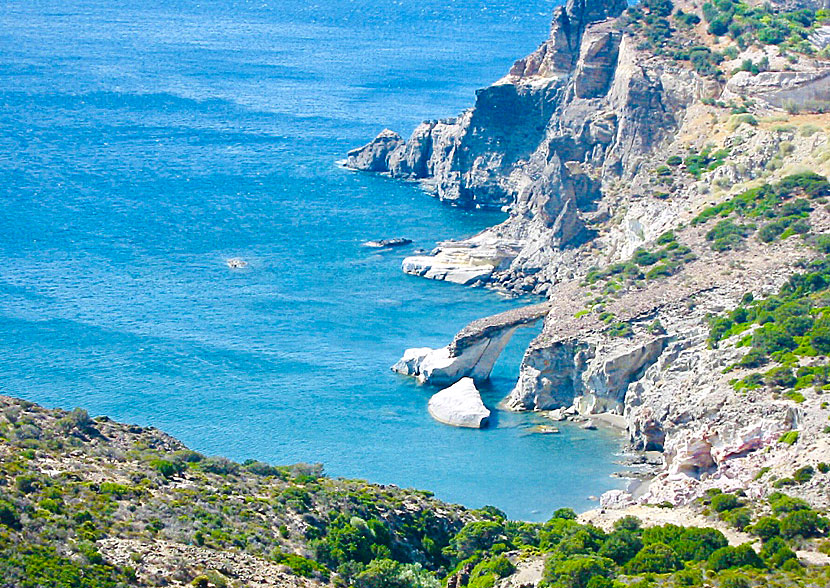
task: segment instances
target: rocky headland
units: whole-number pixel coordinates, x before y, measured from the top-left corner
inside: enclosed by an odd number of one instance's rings
[[[524,355],[517,382],[503,406],[593,425],[605,420],[623,429],[630,448],[660,455],[659,463],[636,492],[614,491],[601,496],[601,509],[578,516],[569,509],[558,509],[546,524],[511,521],[495,507],[471,510],[435,499],[431,493],[326,477],[320,465],[275,466],[251,460],[241,463],[200,454],[160,431],[0,396],[0,586],[11,588],[241,587],[476,588],[826,587],[830,582],[830,264],[830,17],[826,0],[749,1],[643,0],[632,8],[624,1],[572,0],[554,11],[550,37],[457,117],[421,124],[407,141],[390,130],[348,156],[349,167],[421,182],[438,197],[458,206],[504,208],[509,219],[468,239],[443,242],[430,254],[404,259],[403,270],[425,277],[543,297],[527,307],[472,322],[441,349],[409,349],[394,369],[440,387],[429,407],[434,417],[454,425],[482,427],[490,415],[476,390],[517,328],[544,323]]]
[[[407,141],[391,130],[348,155],[349,167],[419,181],[439,198],[457,206],[503,208],[509,219],[468,239],[442,241],[431,254],[405,258],[402,271],[429,278],[545,297],[546,302],[526,308],[528,322],[544,320],[542,331],[525,352],[516,386],[504,402],[505,407],[585,420],[601,416],[622,427],[631,448],[661,452],[664,463],[639,493],[614,492],[602,498],[603,508],[626,509],[645,504],[689,505],[715,491],[740,491],[757,501],[781,489],[830,508],[829,478],[821,473],[804,483],[790,483],[796,471],[830,461],[829,348],[824,342],[830,299],[827,255],[830,251],[830,114],[830,22],[822,2],[707,2],[649,0],[636,4],[572,0],[554,11],[549,38],[493,85],[477,92],[474,106],[457,117],[420,124]],[[445,387],[465,377],[484,380],[517,324],[508,314],[474,322],[443,349],[410,349],[393,369]]]

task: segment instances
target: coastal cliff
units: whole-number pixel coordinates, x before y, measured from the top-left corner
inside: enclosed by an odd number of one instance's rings
[[[509,219],[466,240],[441,242],[431,254],[404,259],[403,270],[415,275],[548,298],[543,329],[524,354],[517,384],[503,404],[510,409],[543,411],[555,418],[592,419],[601,414],[622,425],[632,449],[661,451],[663,463],[649,484],[633,494],[615,492],[603,498],[604,507],[651,503],[689,504],[714,491],[741,489],[755,500],[771,494],[799,468],[812,468],[830,459],[826,370],[830,349],[822,344],[827,313],[830,197],[830,24],[823,2],[703,2],[647,0],[629,8],[625,2],[570,2],[554,11],[549,38],[494,85],[477,93],[475,106],[456,118],[422,124],[407,141],[390,131],[349,155],[348,166],[421,181],[440,198],[460,206],[504,208]],[[443,374],[469,376],[476,367],[467,355],[446,352],[452,347],[411,356],[406,372],[430,382],[430,358],[441,352]],[[816,481],[792,487],[798,495],[830,507],[825,483]],[[478,337],[477,349],[497,349],[508,330],[498,330]]]
[[[532,55],[518,61],[504,78],[477,93],[475,106],[456,118],[422,123],[407,141],[388,129],[366,146],[349,153],[346,165],[355,169],[387,173],[399,178],[420,180],[442,200],[467,207],[503,207],[511,213],[508,221],[466,242],[440,245],[437,255],[407,259],[406,272],[466,283],[476,281],[514,285],[540,293],[560,270],[559,257],[572,257],[574,248],[595,238],[594,220],[607,212],[600,207],[604,184],[635,177],[651,153],[678,128],[685,108],[693,101],[700,81],[689,71],[670,60],[654,60],[651,52],[638,49],[636,40],[627,34],[621,16],[628,3],[571,2],[555,11],[549,38]]]

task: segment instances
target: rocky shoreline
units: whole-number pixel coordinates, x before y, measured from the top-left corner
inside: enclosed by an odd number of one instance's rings
[[[710,491],[741,489],[755,499],[771,493],[776,480],[789,478],[794,470],[830,460],[822,380],[792,389],[793,381],[825,364],[826,356],[819,352],[769,359],[763,372],[751,364],[761,323],[750,324],[713,345],[714,317],[733,314],[744,302],[774,296],[789,281],[823,259],[830,220],[826,187],[807,193],[830,174],[830,93],[830,62],[822,45],[830,26],[815,17],[816,2],[779,2],[769,10],[785,19],[791,10],[805,9],[817,19],[805,26],[802,44],[791,45],[757,36],[749,41],[711,34],[713,14],[691,0],[629,8],[626,2],[571,1],[555,10],[549,38],[498,82],[478,92],[474,106],[457,117],[421,124],[407,141],[391,130],[348,154],[347,167],[427,183],[439,199],[465,207],[500,207],[509,212],[507,221],[465,240],[441,242],[432,253],[405,258],[402,271],[423,277],[546,297],[549,302],[526,309],[545,325],[524,354],[517,384],[502,405],[514,411],[560,411],[587,424],[607,417],[624,430],[629,449],[660,452],[662,464],[641,491],[603,496],[603,507],[620,508],[652,503],[690,504]],[[483,380],[517,325],[493,316],[462,330],[456,338],[466,345],[407,350],[395,371],[446,387],[465,377]],[[792,489],[819,505],[830,506],[830,497],[816,481]],[[778,201],[767,200],[765,217],[753,212],[753,199],[779,192]],[[784,386],[770,374],[789,373]]]

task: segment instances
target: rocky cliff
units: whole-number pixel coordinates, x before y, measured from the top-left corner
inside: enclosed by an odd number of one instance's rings
[[[466,283],[472,281],[516,282],[540,272],[570,249],[593,238],[592,222],[604,213],[600,207],[603,184],[634,177],[653,150],[673,134],[700,84],[686,69],[665,60],[655,61],[649,52],[636,49],[636,40],[626,34],[620,17],[628,3],[572,1],[555,11],[550,36],[534,53],[516,63],[505,78],[477,93],[475,106],[456,118],[422,123],[407,141],[388,129],[367,145],[348,154],[347,165],[356,169],[388,173],[395,177],[421,180],[442,199],[463,206],[508,208],[510,220],[478,237],[471,252],[465,243],[443,246],[436,256],[407,261],[407,272]],[[456,272],[464,274],[461,280],[453,280]],[[479,270],[470,275],[470,265]]]
[[[718,324],[775,303],[830,250],[826,176],[830,173],[830,67],[826,48],[830,25],[818,9],[824,2],[743,3],[645,0],[631,9],[625,2],[569,2],[555,11],[549,38],[532,54],[516,62],[507,76],[477,94],[475,106],[457,118],[422,124],[408,141],[389,131],[349,155],[349,166],[421,181],[440,198],[464,206],[501,206],[510,213],[506,222],[465,240],[441,242],[431,254],[405,259],[403,270],[419,276],[545,296],[551,303],[541,332],[525,353],[516,387],[504,402],[509,409],[549,411],[579,419],[602,413],[618,414],[633,448],[661,451],[665,463],[647,493],[612,497],[616,505],[634,501],[688,503],[711,489],[747,488],[757,497],[769,492],[775,479],[830,458],[823,378],[812,375],[829,364],[825,352],[807,344],[825,311],[823,288],[788,303],[808,309],[801,331],[790,316],[777,319],[788,348],[764,347],[764,322],[742,321],[732,337],[719,338]],[[797,489],[807,497],[830,505],[830,495],[809,484]],[[476,344],[483,348],[498,347],[495,334]]]

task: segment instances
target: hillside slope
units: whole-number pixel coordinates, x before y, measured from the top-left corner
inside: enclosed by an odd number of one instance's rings
[[[443,579],[447,586],[555,586],[579,588],[650,584],[653,577],[674,585],[699,586],[705,574],[710,586],[743,586],[752,579],[777,586],[825,586],[830,579],[830,543],[822,538],[830,529],[830,521],[803,501],[780,495],[763,504],[736,494],[713,494],[695,507],[696,516],[682,515],[684,526],[666,525],[657,517],[644,530],[637,518],[597,520],[602,527],[578,523],[574,512],[562,508],[545,524],[508,521],[495,507],[471,510],[437,501],[428,493],[323,476],[319,465],[276,467],[258,462],[235,463],[225,459],[204,457],[156,429],[119,424],[104,417],[90,419],[84,411],[48,410],[22,400],[0,397],[0,586],[14,588],[95,588],[136,586],[269,587],[356,586],[360,588],[440,588]],[[717,530],[724,522],[755,521],[744,533]]]

